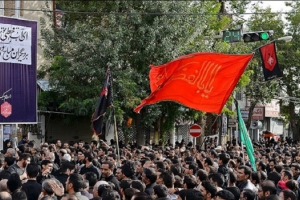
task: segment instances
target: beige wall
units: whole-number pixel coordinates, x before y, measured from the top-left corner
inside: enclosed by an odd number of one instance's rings
[[[46,19],[48,19],[44,16],[44,12],[40,11],[33,11],[36,10],[41,10],[46,7],[45,6],[46,1],[41,0],[31,1],[24,0],[20,0],[20,8],[23,9],[31,9],[32,11],[25,10],[21,10],[20,13],[20,19],[25,19],[38,22],[38,44],[42,44],[43,44],[43,42],[40,37],[40,18],[43,17]],[[4,3],[4,8],[10,8],[5,10],[4,11],[4,16],[10,17],[14,17],[15,13],[15,10],[10,10],[15,8],[15,0],[0,0],[3,5]],[[38,45],[37,52],[37,68],[38,68],[43,64],[45,63],[45,59],[43,57],[43,52],[39,45]],[[48,1],[48,3],[50,7],[51,10],[52,8],[52,1]],[[50,26],[52,22],[49,22]]]
[[[41,29],[40,22],[40,18],[43,17],[46,19],[47,19],[44,14],[44,12],[38,11],[24,11],[23,16],[21,14],[21,18],[27,19],[29,20],[33,20],[38,22],[38,43],[37,54],[38,52],[37,59],[37,68],[38,68],[43,64],[45,63],[45,59],[43,57],[43,52],[41,48],[40,49],[40,44],[43,44],[43,42],[40,37],[40,27]],[[40,10],[44,8],[45,8],[45,3],[46,1],[39,0],[37,1],[27,1],[25,0],[24,3],[24,8],[29,9],[36,10]],[[52,9],[52,3],[50,0],[49,3],[50,9]],[[49,24],[50,26],[50,23]]]

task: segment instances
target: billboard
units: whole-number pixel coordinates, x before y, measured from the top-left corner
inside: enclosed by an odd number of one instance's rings
[[[37,123],[37,99],[36,88],[37,50],[37,22],[20,19],[9,18],[5,17],[0,17],[0,105],[1,109],[0,116],[0,124],[23,123]]]

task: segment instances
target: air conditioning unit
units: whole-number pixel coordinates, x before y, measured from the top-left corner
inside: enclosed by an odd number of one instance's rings
[[[256,121],[252,121],[251,124],[251,129],[261,129],[262,127],[262,122],[258,120]]]

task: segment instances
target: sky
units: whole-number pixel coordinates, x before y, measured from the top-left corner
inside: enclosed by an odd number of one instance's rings
[[[263,1],[263,6],[265,7],[270,6],[273,12],[280,11],[288,11],[289,9],[285,6],[285,2],[289,2],[287,1]],[[255,2],[254,0],[253,2]]]

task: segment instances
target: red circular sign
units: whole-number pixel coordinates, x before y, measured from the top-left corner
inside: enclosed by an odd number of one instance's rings
[[[198,124],[193,124],[190,128],[189,132],[192,137],[199,137],[201,134],[202,133],[201,126],[197,125]]]
[[[12,113],[12,108],[11,104],[7,103],[9,102],[3,102],[5,103],[1,104],[1,115],[5,117],[5,118],[9,117]]]

